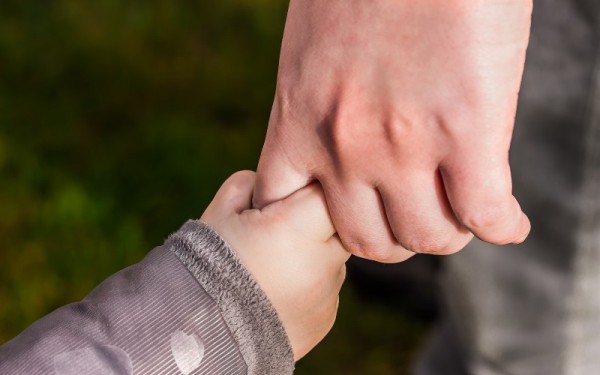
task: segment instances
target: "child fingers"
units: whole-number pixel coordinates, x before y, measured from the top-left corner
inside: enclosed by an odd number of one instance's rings
[[[238,214],[243,211],[251,208],[251,203],[256,177],[255,172],[246,170],[237,172],[230,176],[222,185],[209,205],[202,217],[219,218],[230,216],[232,214]]]
[[[281,220],[303,235],[310,239],[316,239],[322,241],[326,241],[335,233],[335,229],[331,220],[323,192],[318,183],[313,183],[297,191],[288,197],[263,208],[262,212],[266,215],[277,220]]]
[[[330,255],[332,260],[339,264],[343,264],[351,257],[351,253],[347,251],[339,237],[337,233],[336,233],[327,240],[328,250],[328,255]]]
[[[346,264],[345,264],[351,255],[344,247],[337,234],[329,239],[326,243],[326,247],[321,250],[320,261],[327,265],[332,280],[335,280],[334,285],[336,293],[338,294],[346,278]]]

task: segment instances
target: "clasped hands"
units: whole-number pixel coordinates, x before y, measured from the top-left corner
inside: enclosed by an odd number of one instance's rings
[[[332,219],[343,243],[353,254],[383,262],[399,262],[416,253],[450,254],[463,248],[474,235],[487,242],[498,244],[518,243],[524,240],[531,226],[513,195],[508,155],[530,28],[531,0],[474,0],[366,1],[324,0],[311,2],[291,0],[282,46],[276,94],[266,139],[259,164],[254,203],[258,207],[283,198],[316,179],[322,185]]]
[[[286,328],[297,360],[326,335],[334,320],[348,253],[382,262],[400,262],[417,253],[448,255],[462,249],[474,236],[494,244],[522,243],[530,231],[530,222],[513,195],[508,155],[529,34],[532,0],[449,0],[396,1],[324,0],[310,2],[291,0],[282,46],[275,99],[257,173],[246,172],[232,176],[203,218],[234,245],[260,244],[239,255],[271,299]],[[221,200],[236,220],[220,220],[212,213]]]

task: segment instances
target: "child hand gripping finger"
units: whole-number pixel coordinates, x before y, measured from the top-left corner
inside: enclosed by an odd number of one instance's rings
[[[315,183],[300,190],[285,199],[271,204],[260,210],[251,208],[252,195],[255,181],[255,172],[243,171],[231,176],[222,186],[202,216],[202,220],[208,224],[227,241],[274,306],[289,338],[296,361],[307,353],[329,332],[333,325],[338,307],[338,295],[345,276],[345,263],[349,257],[336,234],[328,212],[323,193],[319,185]]]
[[[292,375],[295,362],[314,347],[329,331],[335,319],[338,303],[338,294],[345,275],[345,262],[349,256],[336,236],[319,185],[311,185],[260,210],[251,209],[250,204],[255,178],[253,172],[238,172],[225,182],[200,220],[190,220],[158,247],[149,252],[143,260],[110,276],[81,301],[60,308],[37,321],[11,341],[0,346],[0,374],[27,373],[52,373],[62,375],[114,373],[156,375],[167,373],[249,375]]]

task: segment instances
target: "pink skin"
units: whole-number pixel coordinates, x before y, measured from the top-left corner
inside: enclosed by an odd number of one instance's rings
[[[450,254],[463,248],[474,236],[494,244],[520,243],[527,237],[531,225],[513,195],[508,155],[529,33],[532,7],[531,0],[291,0],[282,47],[276,94],[266,139],[259,163],[254,205],[260,207],[289,195],[314,180],[321,182],[334,224],[345,247],[355,255],[385,262],[403,261],[415,253]]]
[[[283,200],[272,203],[261,210],[251,208],[251,201],[256,177],[254,172],[242,171],[234,174],[224,183],[202,216],[202,220],[208,224],[228,242],[274,306],[288,336],[296,360],[300,359],[322,340],[332,327],[337,313],[340,289],[345,277],[345,263],[350,255],[343,247],[331,222],[323,194],[318,184],[313,184],[298,191]]]

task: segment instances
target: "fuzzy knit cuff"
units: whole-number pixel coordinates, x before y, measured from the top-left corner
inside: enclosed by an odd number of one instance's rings
[[[190,220],[182,226],[180,230],[169,237],[165,244],[167,248],[174,252],[218,306],[222,316],[239,346],[242,355],[248,367],[248,375],[281,375],[292,374],[294,369],[293,352],[284,328],[274,308],[267,297],[230,247],[217,233],[204,222],[197,220]]]

